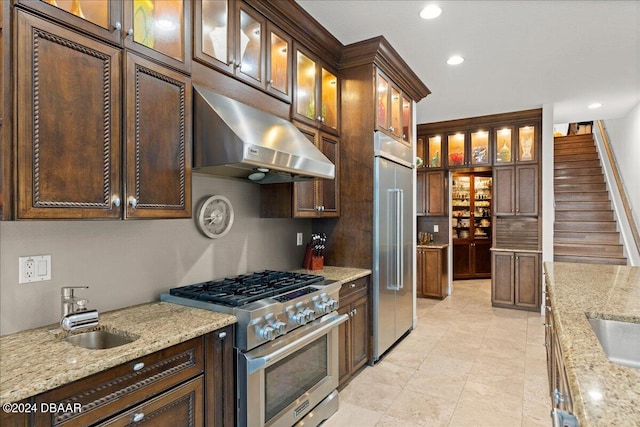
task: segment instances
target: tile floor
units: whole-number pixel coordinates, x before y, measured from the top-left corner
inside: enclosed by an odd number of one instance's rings
[[[492,308],[490,302],[490,280],[469,280],[453,282],[453,295],[441,301],[419,298],[417,302],[418,325],[408,336],[372,367],[367,366],[340,394],[340,409],[322,427],[362,427],[423,426],[478,427],[551,426],[542,319],[539,313],[515,310]]]

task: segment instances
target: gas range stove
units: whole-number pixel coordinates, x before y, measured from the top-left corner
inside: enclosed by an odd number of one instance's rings
[[[323,276],[299,273],[265,270],[265,271],[247,274],[170,289],[169,294],[161,294],[160,300],[223,313],[235,315],[238,319],[236,327],[236,347],[241,351],[247,351],[273,340],[330,312],[337,310],[340,285],[331,280],[326,280]]]

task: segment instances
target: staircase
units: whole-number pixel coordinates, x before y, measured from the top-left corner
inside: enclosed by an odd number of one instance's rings
[[[611,264],[627,265],[627,261],[624,255],[622,246],[598,154],[592,133],[554,138],[554,183],[555,205],[554,240],[554,261],[582,263]]]

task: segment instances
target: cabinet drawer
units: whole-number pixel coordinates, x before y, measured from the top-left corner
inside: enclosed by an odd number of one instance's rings
[[[339,296],[341,301],[350,297],[357,293],[366,292],[368,286],[369,276],[360,278],[343,284],[341,288]]]
[[[182,426],[187,427],[203,427],[203,377],[201,376],[146,402],[98,426],[103,427],[121,427],[133,425],[139,426],[166,427]]]
[[[36,414],[36,426],[75,426],[82,427],[96,423],[203,372],[203,337],[194,339],[126,363],[37,396],[35,400],[39,407],[41,403],[54,403],[63,409],[57,412]],[[67,413],[64,409],[70,409]]]

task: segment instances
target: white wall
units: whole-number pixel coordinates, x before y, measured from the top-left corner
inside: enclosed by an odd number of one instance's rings
[[[640,102],[624,118],[604,120],[604,124],[614,153],[615,160],[619,169],[636,224],[640,228],[640,112]]]
[[[58,322],[60,318],[60,288],[64,286],[91,286],[80,294],[90,300],[87,307],[104,311],[155,300],[169,288],[227,276],[266,269],[295,269],[302,263],[303,249],[295,245],[295,232],[303,232],[305,242],[310,238],[311,221],[307,219],[259,219],[260,190],[257,184],[199,175],[193,175],[193,190],[194,216],[197,202],[206,195],[220,194],[228,197],[235,209],[235,221],[230,232],[219,240],[207,239],[198,232],[192,219],[172,220],[92,221],[0,221],[0,335]],[[18,256],[52,254],[52,281],[18,285]]]

